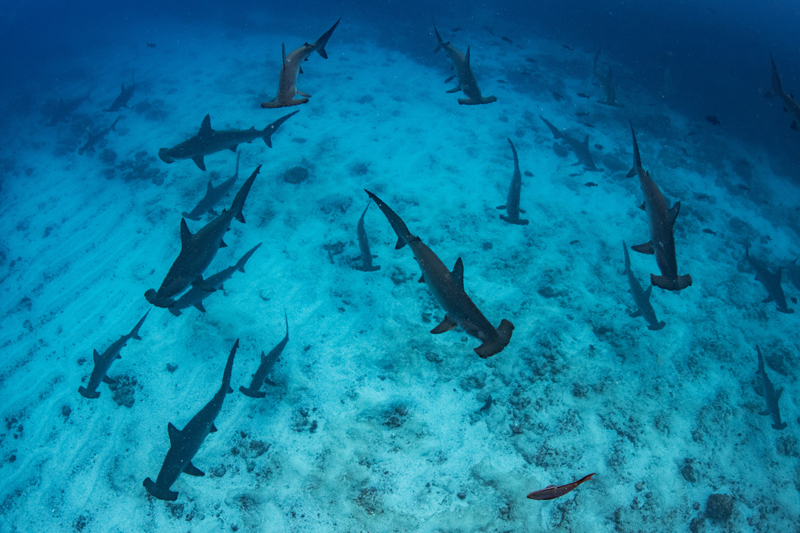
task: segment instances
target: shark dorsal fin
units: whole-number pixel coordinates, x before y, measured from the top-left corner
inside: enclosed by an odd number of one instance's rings
[[[470,64],[470,48],[468,45],[468,47],[465,58],[466,63],[469,68]]]
[[[455,265],[451,273],[455,281],[462,290],[464,289],[463,268],[463,263],[461,258],[459,257],[455,264]]]
[[[210,116],[211,115],[207,114],[202,121],[200,129],[198,135],[201,136],[208,135],[214,132],[213,131],[210,120]]]
[[[96,349],[94,350],[93,351],[93,359],[96,364],[99,360],[101,356],[97,351]]]
[[[669,213],[669,218],[670,226],[673,226],[677,218],[680,211],[680,201],[678,201],[670,208]]]
[[[179,437],[180,433],[180,429],[179,431],[171,422],[169,423],[168,424],[168,434],[171,445],[172,446],[176,445],[175,444],[175,440]]]
[[[282,63],[284,71],[286,68],[286,63],[285,65],[286,58],[285,49],[285,45],[286,44],[282,43]]]
[[[260,359],[262,364],[266,362],[267,358],[264,351],[262,351],[261,355],[261,359]]]
[[[212,184],[212,180],[210,178],[207,184],[207,194],[213,191],[214,188]]]
[[[181,240],[182,246],[193,237],[184,218],[181,218]]]

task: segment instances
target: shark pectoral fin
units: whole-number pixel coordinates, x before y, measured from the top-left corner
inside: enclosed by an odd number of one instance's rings
[[[214,433],[218,431],[218,430],[214,424],[212,423],[210,430],[210,433]]]
[[[762,300],[762,303],[769,303],[773,301],[774,300],[773,296],[769,295],[766,299]]]
[[[425,278],[423,273],[418,280],[418,283],[425,283]]]
[[[106,375],[102,379],[103,382],[110,385],[111,384],[115,384],[116,382],[116,381]]]
[[[497,205],[496,209],[500,210],[508,208],[507,207],[507,206],[505,203],[504,205],[498,206]]]
[[[302,67],[302,65],[300,65],[299,68],[299,74],[304,74]]]
[[[468,67],[469,67],[470,63],[470,48],[468,45],[467,51],[465,57],[465,61]]]
[[[296,90],[296,94],[300,95],[300,96],[308,98],[312,96],[311,95],[298,90]]]
[[[440,334],[448,331],[458,326],[458,324],[447,316],[443,320],[440,324],[430,331],[430,333],[435,334]]]
[[[635,168],[632,168],[626,175],[627,178],[630,178],[636,176],[637,173]]]
[[[450,82],[454,79],[455,79],[455,75],[453,75],[449,77],[445,80],[445,83],[449,83]]]
[[[675,204],[669,211],[669,216],[670,226],[674,225],[680,211],[680,205],[681,205],[680,201],[679,201],[675,203]]]
[[[94,351],[93,349],[93,359],[96,365],[101,356],[97,351],[96,348]]]
[[[525,214],[526,214],[526,210],[520,209],[519,208],[520,213]]]
[[[632,246],[631,249],[637,252],[645,254],[652,255],[655,253],[652,241],[647,241],[649,242],[638,245]]]
[[[182,472],[186,474],[197,477],[202,477],[206,475],[196,467],[190,462],[189,462]]]
[[[404,239],[399,237],[395,247],[396,250],[399,249],[403,248],[407,243],[406,242]]]
[[[640,310],[638,310],[630,314],[628,315],[633,318],[637,318],[643,315],[642,311]]]
[[[769,411],[768,410],[764,410],[764,411],[757,413],[762,416],[766,416],[769,415]]]
[[[456,262],[451,274],[453,278],[461,289],[464,290],[464,285],[463,272],[464,272],[462,259],[459,257]]]
[[[639,207],[640,210],[645,211],[646,211],[646,204],[644,201]]]
[[[264,381],[265,384],[275,387],[278,387],[279,385],[268,378],[265,378]]]
[[[177,438],[179,438],[180,434],[180,430],[177,429],[172,423],[168,423],[168,434],[171,446],[173,446]]]
[[[200,170],[205,171],[206,169],[204,162],[203,156],[197,156],[192,158],[192,159],[196,164]]]
[[[205,313],[206,311],[206,310],[203,305],[202,302],[198,302],[194,304],[194,307],[200,311],[200,312]]]
[[[224,241],[225,240],[221,240],[220,243],[219,248],[224,248],[228,246]]]
[[[461,85],[458,85],[458,86],[452,89],[446,91],[447,94],[456,93],[462,90]]]
[[[227,390],[226,393],[226,394],[230,394],[234,392],[234,391],[230,385],[229,385]]]

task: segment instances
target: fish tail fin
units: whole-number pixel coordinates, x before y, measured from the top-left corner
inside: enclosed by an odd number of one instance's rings
[[[271,148],[272,147],[271,136],[278,128],[292,116],[300,111],[296,111],[278,119],[274,122],[265,127],[262,131],[262,138],[267,146]],[[266,104],[262,104],[262,107],[270,107]]]
[[[246,182],[245,182],[240,190],[235,197],[231,206],[231,210],[234,214],[234,216],[240,223],[246,223],[243,214],[243,207],[253,183],[260,170],[261,166],[260,164],[253,172]]]
[[[141,337],[139,335],[139,330],[142,325],[147,317],[149,313],[149,309],[146,313],[140,320],[133,329],[130,334],[130,337],[136,340],[141,340]]]
[[[329,58],[325,49],[326,44],[341,20],[341,16],[334,25],[314,43],[315,50],[319,53],[319,55],[325,59]]]

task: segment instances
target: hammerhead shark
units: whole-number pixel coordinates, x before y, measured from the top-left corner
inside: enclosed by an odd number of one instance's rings
[[[651,284],[666,290],[675,291],[684,289],[692,285],[692,279],[690,275],[679,276],[678,272],[673,227],[680,210],[680,201],[669,208],[666,200],[658,186],[652,179],[647,171],[643,170],[635,132],[631,123],[634,158],[633,167],[626,177],[638,175],[642,192],[645,198],[644,203],[639,207],[647,213],[649,225],[651,240],[646,243],[631,247],[635,251],[650,255],[654,254],[662,276],[651,274]]]
[[[110,384],[115,382],[106,375],[115,360],[121,358],[120,351],[130,339],[142,340],[139,334],[139,330],[149,313],[149,310],[140,320],[129,334],[122,336],[100,355],[97,350],[93,350],[94,367],[86,387],[81,386],[78,390],[81,395],[90,399],[95,399],[99,397],[100,393],[97,389],[101,381]]]
[[[289,338],[288,317],[285,311],[286,334],[282,341],[277,345],[266,356],[262,350],[260,360],[260,364],[255,373],[253,374],[251,384],[249,387],[240,386],[239,391],[248,396],[254,398],[264,398],[267,393],[259,391],[264,383],[273,386],[278,386],[268,378],[268,374],[274,366],[288,342]]]
[[[325,47],[341,19],[341,18],[313,44],[307,43],[286,55],[285,47],[282,43],[282,64],[277,95],[273,100],[261,104],[261,108],[275,108],[299,105],[306,103],[311,95],[297,90],[297,80],[298,74],[303,73],[301,64],[315,51],[324,59],[328,58]],[[294,99],[299,94],[302,98]]]
[[[363,212],[357,224],[357,234],[361,255],[353,260],[354,261],[353,268],[360,271],[369,272],[380,270],[381,267],[377,265],[373,265],[372,261],[375,256],[372,255],[364,224],[364,219],[371,203],[370,201]]]
[[[500,352],[508,345],[515,326],[504,318],[497,329],[493,327],[465,292],[463,281],[463,263],[459,257],[452,273],[428,246],[423,243],[419,237],[412,235],[400,217],[380,199],[370,191],[365,190],[388,219],[398,238],[395,250],[409,245],[422,271],[422,276],[419,281],[426,283],[436,299],[446,313],[442,322],[430,332],[440,334],[460,326],[470,335],[482,341],[481,345],[473,350],[482,358],[488,358]]]
[[[116,131],[115,126],[122,116],[118,116],[110,126],[102,128],[97,132],[93,134],[90,133],[87,142],[78,150],[79,156],[86,152],[95,152],[94,145],[105,137],[110,131]]]
[[[622,273],[627,275],[629,286],[629,292],[633,297],[637,310],[633,313],[629,315],[634,318],[642,316],[648,324],[648,329],[655,331],[662,329],[667,324],[663,321],[659,322],[649,300],[651,295],[652,285],[644,290],[632,271],[630,265],[630,259],[626,244],[623,240],[624,259],[625,269]]]
[[[462,90],[468,98],[462,99],[458,99],[458,103],[462,105],[472,105],[487,104],[495,102],[498,99],[494,96],[483,97],[471,69],[470,64],[470,50],[469,46],[465,55],[457,48],[448,42],[444,42],[434,24],[434,29],[438,42],[437,46],[434,53],[438,52],[440,49],[444,49],[452,64],[455,74],[446,80],[445,84],[456,78],[458,79],[458,86],[445,92],[454,93]]]
[[[583,142],[582,142],[565,132],[562,132],[542,116],[539,117],[548,127],[556,140],[562,139],[570,148],[577,157],[580,163],[588,170],[598,172],[600,171],[595,164],[589,148],[589,135],[587,134]]]
[[[70,99],[65,102],[63,98],[60,99],[51,116],[50,126],[54,126],[60,122],[67,121],[67,117],[79,108],[82,103],[89,98],[90,94],[88,93],[84,96]]]
[[[520,209],[521,177],[517,152],[512,141],[508,137],[508,141],[511,147],[514,161],[514,170],[507,198],[506,204],[497,207],[497,209],[506,209],[508,216],[500,215],[501,219],[509,223],[519,225],[528,225],[529,221],[519,217],[520,213],[525,213],[525,211]]]
[[[253,127],[247,130],[230,129],[226,130],[212,130],[210,116],[206,115],[203,120],[199,131],[196,135],[171,148],[161,148],[158,153],[162,161],[169,164],[177,160],[192,159],[201,170],[205,171],[204,156],[210,155],[226,149],[235,152],[239,144],[248,143],[261,137],[268,147],[272,148],[271,136],[285,121],[299,111],[295,111],[277,120],[262,130],[257,130]]]
[[[776,96],[780,97],[784,104],[784,110],[788,111],[793,120],[790,127],[796,131],[798,131],[798,124],[800,121],[800,104],[794,99],[792,95],[786,93],[782,88],[780,77],[772,55],[770,53],[772,69],[772,87],[770,91],[764,95],[767,98],[772,98]]]
[[[217,187],[213,187],[211,178],[209,179],[205,195],[199,202],[196,207],[189,212],[183,212],[181,216],[195,221],[199,220],[206,213],[210,213],[215,216],[217,215],[213,208],[228,192],[238,179],[239,165],[241,151],[237,151],[237,156],[235,173],[232,177],[218,185]]]
[[[762,384],[762,394],[765,400],[767,409],[759,413],[762,416],[770,415],[773,422],[772,427],[777,430],[782,430],[786,428],[787,424],[781,421],[778,401],[784,389],[781,389],[776,392],[773,385],[766,374],[765,367],[762,355],[758,346],[756,345],[758,357],[758,368],[757,372]]]
[[[222,407],[226,395],[233,392],[230,386],[233,362],[239,343],[237,339],[230,353],[224,371],[221,387],[210,401],[187,423],[183,430],[178,430],[172,423],[168,423],[168,431],[170,446],[155,483],[149,477],[144,480],[143,485],[150,494],[156,498],[166,501],[173,501],[177,499],[178,493],[170,490],[173,483],[177,480],[182,472],[192,476],[204,476],[205,474],[192,464],[192,460],[209,433],[218,431],[214,423]]]
[[[193,306],[204,314],[206,310],[202,302],[213,293],[205,289],[211,288],[215,291],[220,289],[224,289],[223,284],[237,271],[245,273],[244,267],[249,259],[262,244],[261,242],[249,251],[234,265],[206,278],[205,283],[203,287],[192,287],[176,301],[169,309],[170,313],[176,316],[181,315],[181,310]]]
[[[245,183],[235,197],[229,210],[225,210],[193,235],[188,228],[185,219],[181,218],[181,250],[157,292],[153,288],[146,291],[145,296],[149,303],[165,309],[171,307],[176,303],[172,297],[182,292],[191,285],[210,292],[215,291],[201,276],[213,260],[219,248],[227,246],[222,240],[234,217],[243,224],[245,221],[242,210],[251,187],[261,168],[260,164]]]
[[[124,81],[121,86],[121,92],[108,109],[104,109],[105,112],[115,112],[122,108],[130,108],[127,104],[130,99],[133,95],[135,90],[135,80],[132,73],[132,84],[126,88]]]
[[[765,303],[775,301],[778,311],[787,314],[793,314],[794,310],[788,308],[787,301],[781,285],[782,267],[779,267],[774,274],[770,272],[767,266],[752,258],[749,253],[749,248],[746,248],[745,257],[756,273],[755,279],[759,281],[767,291],[768,297],[762,301]]]
[[[613,78],[612,67],[609,66],[607,74],[601,72],[598,67],[598,60],[601,52],[599,49],[593,61],[593,77],[599,81],[605,92],[605,100],[598,100],[598,103],[614,107],[626,107],[622,104],[618,103],[616,99],[615,88]]]

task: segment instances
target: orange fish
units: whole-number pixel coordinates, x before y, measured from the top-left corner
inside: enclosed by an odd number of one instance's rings
[[[581,479],[568,484],[560,486],[551,485],[543,489],[532,492],[527,495],[527,499],[538,500],[551,500],[567,494],[576,488],[576,487],[592,478],[596,473],[592,473]]]

